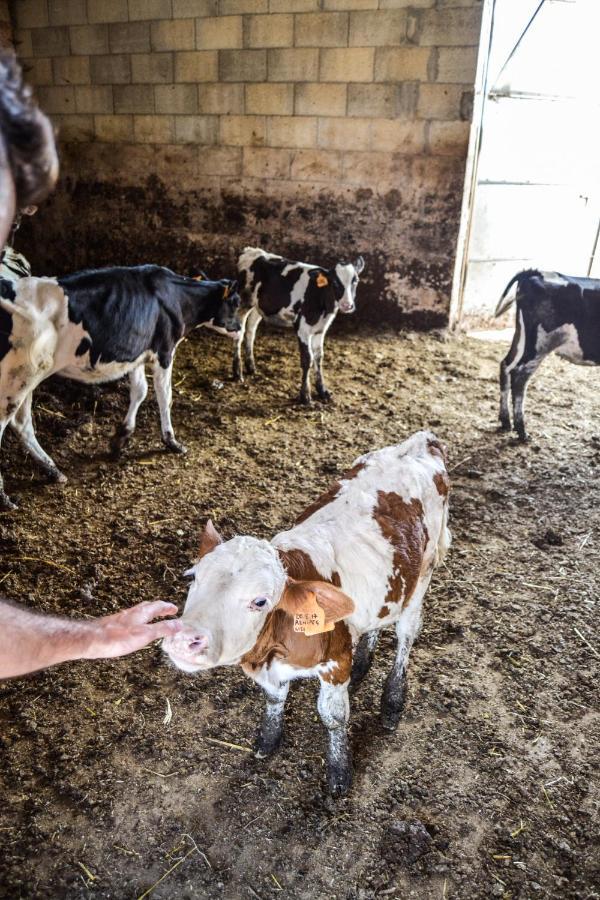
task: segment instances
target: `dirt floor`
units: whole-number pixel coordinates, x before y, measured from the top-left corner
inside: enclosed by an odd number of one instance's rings
[[[335,402],[306,409],[291,403],[300,382],[293,336],[284,332],[258,335],[258,376],[241,387],[228,380],[231,345],[203,331],[182,346],[177,357],[174,423],[190,451],[183,459],[161,451],[155,402],[145,403],[134,442],[118,464],[105,456],[110,436],[128,401],[125,383],[98,390],[54,381],[37,391],[37,434],[71,480],[64,488],[43,483],[9,435],[3,457],[8,492],[20,500],[20,510],[0,516],[1,591],[40,610],[76,616],[103,614],[148,598],[185,599],[183,571],[193,558],[201,525],[209,514],[228,537],[241,531],[268,537],[284,527],[361,453],[399,440],[421,426],[433,427],[451,449],[453,546],[446,565],[435,573],[426,603],[423,630],[411,657],[406,714],[395,736],[383,733],[378,720],[379,697],[393,650],[391,633],[384,636],[376,663],[353,703],[351,729],[356,778],[349,798],[333,802],[324,793],[324,736],[315,710],[316,682],[295,683],[288,702],[286,742],[276,757],[259,762],[249,753],[263,699],[241,670],[227,669],[192,678],[169,667],[156,647],[119,661],[71,664],[0,686],[0,895],[4,898],[142,898],[170,898],[345,898],[599,898],[600,890],[598,827],[598,612],[600,418],[599,373],[549,359],[535,380],[528,399],[533,442],[524,448],[497,431],[497,366],[505,346],[464,338],[446,341],[434,335],[332,334],[327,345],[327,370]],[[173,720],[164,724],[168,701]]]

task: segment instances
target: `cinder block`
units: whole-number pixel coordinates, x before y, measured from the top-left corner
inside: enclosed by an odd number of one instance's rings
[[[342,116],[346,115],[347,101],[347,85],[335,83],[300,83],[295,85],[295,112],[299,115]]]
[[[55,84],[55,80],[53,74],[52,59],[44,58],[37,58],[21,59],[23,69],[24,79],[27,83],[34,86],[49,85]]]
[[[366,119],[330,118],[320,118],[318,124],[318,146],[326,149],[339,150],[346,150],[350,149],[367,150],[370,146],[370,120]]]
[[[195,22],[193,18],[170,21],[166,20],[151,23],[151,43],[152,49],[156,51],[175,50],[190,50],[195,48]]]
[[[89,84],[91,80],[90,73],[90,58],[86,56],[69,56],[71,57],[54,58],[52,65],[53,69],[54,83],[58,85],[65,84]]]
[[[33,55],[45,57],[64,56],[70,55],[71,50],[69,36],[69,29],[64,26],[59,26],[55,27],[41,28],[32,30],[32,41]]]
[[[175,141],[178,143],[190,143],[206,145],[212,145],[216,144],[218,135],[218,120],[217,116],[201,116],[179,115],[175,117]]]
[[[73,26],[69,27],[71,50],[73,54],[90,55],[101,54],[105,54],[109,52],[109,38],[107,25],[102,24],[100,25],[93,25]]]
[[[341,176],[341,155],[338,151],[316,150],[299,150],[293,154],[291,169],[291,178],[297,180],[315,182],[327,182],[338,181]]]
[[[425,152],[425,137],[426,123],[422,121],[404,121],[396,119],[378,119],[372,122],[371,130],[373,150],[384,152],[408,155],[418,155]]]
[[[192,116],[197,113],[197,89],[196,85],[190,84],[168,84],[166,85],[158,85],[154,88],[155,94],[155,109],[156,113]]]
[[[125,84],[131,82],[131,75],[130,56],[127,54],[112,54],[108,55],[100,55],[91,57],[90,62],[91,79],[93,83],[100,84]]]
[[[390,45],[395,46],[405,43],[407,39],[407,10],[400,9],[398,10],[359,11],[350,12],[350,22],[349,43],[351,47],[380,46]]]
[[[219,143],[223,145],[244,146],[264,146],[266,136],[266,122],[264,116],[221,116],[220,121],[220,138]]]
[[[220,15],[266,13],[269,11],[269,0],[220,0],[219,6]]]
[[[48,114],[75,113],[75,87],[70,86],[39,86],[36,92],[38,100],[42,109]]]
[[[292,115],[294,111],[294,85],[282,83],[257,83],[246,85],[245,91],[245,112],[249,114],[282,115]]]
[[[243,152],[241,147],[205,147],[199,155],[199,174],[203,175],[240,176],[242,169],[242,154]]]
[[[428,65],[433,51],[428,48],[412,47],[382,47],[375,50],[375,81],[383,82],[424,81],[429,80]]]
[[[431,122],[429,132],[429,152],[434,155],[464,158],[467,153],[470,129],[470,124],[466,122],[440,122]]]
[[[324,13],[310,13],[296,16],[295,45],[301,47],[348,47],[349,15],[345,12],[326,12]]]
[[[49,25],[48,7],[46,0],[20,0],[12,5],[17,28],[21,29],[28,28],[41,28]]]
[[[127,0],[87,0],[88,21],[91,23],[103,23],[124,22],[128,22],[128,13]]]
[[[173,4],[173,16],[175,19],[182,18],[208,16],[215,16],[218,11],[218,0],[172,0]]]
[[[221,81],[264,81],[267,74],[267,50],[221,50],[219,54],[219,76]],[[269,51],[276,53],[282,51]]]
[[[273,49],[268,51],[268,81],[302,82],[318,80],[319,49],[295,48],[293,49]]]
[[[356,10],[376,9],[379,8],[379,0],[323,0],[323,9],[328,10],[343,10],[347,11]]]
[[[320,80],[326,82],[368,82],[373,80],[374,66],[374,49],[369,47],[351,48],[325,48],[321,52]],[[305,81],[316,80],[306,76]]]
[[[113,97],[115,114],[150,114],[154,112],[154,90],[152,85],[140,84],[133,85],[115,85],[113,89]]]
[[[267,118],[267,144],[272,147],[306,148],[315,147],[317,142],[317,117],[283,116],[275,116]]]
[[[181,51],[175,53],[175,81],[195,83],[200,82],[210,82],[218,80],[218,55],[216,51]]]
[[[123,24],[117,23],[109,25],[109,33],[110,51],[113,53],[142,53],[150,51],[150,25],[146,22],[131,22]]]
[[[478,47],[440,47],[433,51],[436,56],[435,80],[444,83],[467,83],[474,84],[476,72]]]
[[[131,56],[132,83],[170,83],[174,81],[173,53],[151,53],[149,54],[135,54]]]
[[[243,147],[243,175],[248,177],[285,179],[289,178],[291,155],[289,150],[266,148]]]
[[[407,160],[394,154],[374,152],[355,151],[351,150],[344,154],[343,161],[342,181],[346,183],[355,184],[362,186],[373,185],[380,189],[382,185],[392,180],[396,185],[400,179],[408,179],[410,172]]]
[[[320,8],[319,0],[270,0],[269,9],[270,13],[280,13],[291,12],[296,13],[316,11]]]
[[[171,18],[172,12],[171,0],[128,0],[129,20],[134,20],[167,19]]]
[[[88,20],[86,6],[86,0],[48,0],[49,25],[69,25],[86,24]],[[17,3],[17,7],[21,5]]]
[[[460,120],[461,116],[461,101],[464,90],[463,85],[447,84],[420,84],[417,111],[417,117],[424,119],[438,119],[447,121]]]
[[[282,47],[292,47],[294,42],[294,16],[290,14],[251,15],[246,19],[245,34],[245,46],[259,48]]]
[[[158,115],[136,115],[133,117],[134,125],[134,140],[143,143],[172,143],[174,140],[174,116]]]
[[[226,49],[239,48],[243,47],[242,16],[222,16],[199,18],[196,22],[196,48],[201,49]]]
[[[384,9],[413,8],[431,8],[436,6],[436,0],[379,0],[379,8]],[[443,1],[437,3],[438,6],[442,5]]]
[[[390,118],[399,115],[402,110],[401,86],[394,84],[348,84],[348,116]]]
[[[89,85],[79,85],[75,87],[75,100],[77,113],[100,114],[113,114],[113,99],[111,86]]]
[[[30,29],[18,29],[14,31],[14,40],[16,51],[20,59],[28,58],[29,59],[33,57],[33,50],[31,36],[32,33]]]
[[[244,84],[222,84],[216,83],[214,84],[201,84],[197,86],[198,96],[198,108],[200,113],[216,115],[236,115],[244,113]]]
[[[477,46],[479,42],[479,37],[481,22],[481,8],[443,8],[423,11],[420,18],[420,27],[417,31],[417,36],[418,43],[424,46]]]
[[[96,115],[94,118],[94,127],[96,140],[103,142],[115,143],[128,142],[133,141],[133,117],[130,115]]]
[[[66,115],[52,115],[52,121],[57,130],[58,138],[61,143],[89,142],[93,140],[94,132],[93,117],[89,115],[77,115],[70,114]]]

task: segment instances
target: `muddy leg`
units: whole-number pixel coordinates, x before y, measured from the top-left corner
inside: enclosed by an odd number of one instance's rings
[[[254,747],[255,756],[259,759],[265,758],[277,750],[281,742],[283,734],[283,724],[284,708],[289,688],[289,682],[285,682],[274,688],[265,689],[266,706],[259,732]]]
[[[129,376],[130,394],[130,401],[128,410],[125,419],[117,428],[111,442],[111,449],[113,456],[117,457],[129,440],[135,429],[137,413],[142,403],[147,395],[148,387],[146,378],[144,365],[142,364],[130,372]]]
[[[168,450],[174,453],[184,454],[188,452],[185,446],[176,440],[171,419],[172,389],[172,359],[170,364],[163,368],[158,361],[154,365],[153,371],[154,379],[154,387],[160,415],[162,438],[163,442]]]
[[[519,311],[517,315],[515,331],[509,352],[500,365],[500,406],[499,417],[501,430],[510,431],[511,425],[508,400],[510,385],[510,373],[519,363],[523,356],[525,348],[525,331],[522,313]]]
[[[323,348],[325,333],[322,332],[313,336],[312,343],[312,347],[314,355],[314,366],[316,382],[316,389],[318,397],[325,402],[331,400],[331,394],[325,385],[322,370]]]
[[[397,726],[404,708],[407,686],[406,671],[410,651],[420,623],[420,617],[421,603],[415,598],[396,623],[397,647],[395,660],[384,686],[381,704],[381,716],[383,727],[387,730],[394,730]]]
[[[379,630],[373,630],[362,635],[354,651],[352,671],[350,685],[350,690],[356,690],[370,669],[379,637]]]
[[[530,361],[524,365],[520,365],[513,370],[510,374],[513,406],[513,413],[514,427],[521,442],[526,442],[528,438],[525,424],[524,413],[525,401],[527,386],[530,379],[539,365],[542,359],[536,359]]]
[[[244,341],[246,324],[251,311],[250,309],[246,314],[240,316],[240,320],[241,328],[234,340],[234,349],[232,371],[233,380],[243,382],[244,378],[242,358],[242,346]]]
[[[12,502],[4,490],[3,478],[0,471],[0,509],[7,510],[12,510],[17,508],[16,504]],[[0,421],[0,447],[1,445],[2,439],[8,421],[4,419]]]
[[[256,370],[254,355],[254,344],[257,330],[262,318],[259,311],[254,306],[250,312],[247,321],[244,341],[245,361],[245,365],[246,369],[249,374],[255,374]]]
[[[17,433],[25,449],[31,456],[35,462],[50,480],[60,483],[66,483],[68,478],[61,472],[52,459],[43,449],[37,440],[34,429],[31,412],[32,408],[32,393],[31,391],[23,401],[11,421],[11,426]]]
[[[300,396],[300,401],[308,406],[311,402],[310,379],[310,372],[312,365],[313,356],[311,344],[311,335],[304,337],[298,336],[302,373],[302,382]]]
[[[321,679],[321,685],[318,701],[318,711],[322,721],[328,732],[327,769],[327,782],[330,793],[334,796],[344,796],[351,786],[352,778],[352,761],[349,746],[347,729],[349,713],[348,681],[341,685],[334,685]]]

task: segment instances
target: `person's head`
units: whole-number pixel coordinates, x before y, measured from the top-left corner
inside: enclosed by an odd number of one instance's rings
[[[17,210],[38,205],[54,187],[58,174],[58,159],[52,126],[33,100],[31,89],[23,83],[21,70],[12,51],[2,50],[0,54],[0,247],[5,243]]]

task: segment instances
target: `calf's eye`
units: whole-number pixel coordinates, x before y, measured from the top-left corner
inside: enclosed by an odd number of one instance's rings
[[[268,598],[263,596],[255,598],[251,603],[249,608],[253,609],[261,609],[265,607],[268,603]]]

